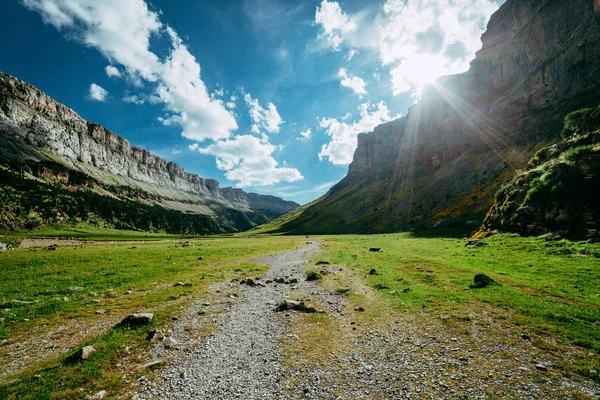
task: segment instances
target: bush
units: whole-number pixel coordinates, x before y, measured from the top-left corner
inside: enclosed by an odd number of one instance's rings
[[[592,108],[580,110],[567,115],[565,118],[565,125],[562,134],[563,137],[568,137],[574,134],[581,134],[595,131],[600,129],[600,106],[595,108]]]

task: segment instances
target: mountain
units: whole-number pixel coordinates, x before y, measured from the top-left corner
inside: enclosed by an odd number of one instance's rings
[[[298,207],[297,203],[283,200],[277,197],[246,193],[240,189],[220,189],[218,181],[191,174],[175,163],[167,161],[143,149],[131,145],[126,139],[95,123],[83,120],[76,112],[48,96],[35,87],[6,74],[0,73],[0,144],[1,186],[11,182],[12,188],[4,187],[0,224],[3,229],[17,228],[24,224],[23,214],[46,214],[43,223],[72,219],[85,220],[93,214],[103,213],[109,215],[112,206],[123,211],[117,221],[121,227],[166,229],[194,233],[214,233],[246,230]],[[111,207],[98,205],[84,216],[66,215],[64,209],[69,203],[71,207],[85,208],[84,203],[111,203]],[[42,207],[37,200],[51,200],[53,196],[64,200],[50,211]],[[138,226],[138,219],[144,219],[143,227]],[[21,209],[23,204],[29,204],[27,211]],[[168,218],[171,224],[159,221]]]
[[[346,177],[336,185],[319,201],[296,218],[280,227],[280,231],[302,233],[384,232],[481,223],[493,203],[493,197],[503,181],[512,177],[517,169],[522,168],[537,150],[556,141],[566,115],[578,109],[596,106],[600,103],[600,19],[594,10],[594,2],[587,0],[507,0],[491,18],[482,39],[482,48],[471,63],[469,71],[462,74],[443,77],[425,90],[419,102],[411,107],[407,116],[376,127],[373,132],[358,135],[358,145]]]
[[[599,236],[600,220],[600,204],[597,199],[600,192],[600,107],[578,111],[568,115],[565,120],[565,127],[562,132],[563,140],[537,152],[523,171],[519,172],[514,178],[505,183],[496,195],[496,202],[485,219],[482,232],[499,230],[529,235],[537,235],[551,233],[558,233],[563,236],[568,236],[594,238]]]

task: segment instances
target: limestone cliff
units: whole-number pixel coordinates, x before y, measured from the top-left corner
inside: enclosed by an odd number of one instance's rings
[[[276,197],[242,193],[253,200],[242,207],[225,197],[216,180],[203,178],[185,171],[181,166],[163,159],[143,149],[131,145],[126,139],[95,123],[84,120],[73,110],[51,98],[35,87],[6,74],[0,73],[0,157],[4,163],[13,161],[35,163],[50,161],[64,165],[67,169],[85,174],[99,184],[104,194],[119,197],[119,186],[138,190],[142,193],[145,201],[173,210],[211,215],[227,214],[231,210],[260,214],[258,218],[251,216],[252,224],[263,222],[299,205]]]
[[[267,195],[262,195],[254,193],[248,193],[239,188],[221,188],[224,197],[228,200],[240,210],[250,210],[267,215],[271,218],[284,214],[300,206],[299,204],[292,201],[285,201],[278,197]]]
[[[492,203],[494,194],[503,180],[512,176],[515,170],[523,166],[537,149],[554,140],[566,114],[579,108],[595,106],[600,102],[600,19],[594,11],[593,2],[588,0],[508,0],[492,17],[482,38],[482,47],[466,73],[441,78],[424,92],[421,100],[411,108],[406,117],[376,127],[373,132],[359,134],[357,148],[347,176],[317,203],[282,229],[297,232],[367,232],[391,231],[432,226],[442,221],[457,225],[473,219],[481,221]]]

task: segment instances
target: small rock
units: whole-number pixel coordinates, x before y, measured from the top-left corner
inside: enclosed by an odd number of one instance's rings
[[[164,339],[165,337],[164,332],[161,330],[151,330],[148,334],[147,339],[152,343],[156,343]]]
[[[102,390],[93,395],[89,397],[89,400],[99,400],[104,399],[105,395],[106,395],[106,391],[104,390]]]
[[[133,294],[133,290],[128,290],[127,289],[126,294]]]
[[[93,297],[97,297],[97,293],[95,292],[89,292],[89,295]]]
[[[122,319],[121,325],[126,326],[138,326],[148,324],[153,318],[153,314],[151,313],[135,313],[128,316],[123,320]]]
[[[164,339],[164,347],[168,349],[172,349],[176,347],[178,345],[178,341],[176,340],[172,337],[168,337]]]
[[[377,270],[373,268],[369,271],[369,275],[378,275]]]
[[[298,283],[298,279],[297,278],[293,278],[289,280],[289,283],[292,284],[296,284]]]
[[[204,259],[203,256],[199,256],[198,259],[200,261],[202,261]]]
[[[522,334],[521,337],[523,340],[530,340],[531,338],[531,336],[527,334]]]
[[[182,286],[185,284],[182,282],[176,282],[173,286],[175,287]]]
[[[154,361],[147,363],[142,366],[144,368],[152,368],[152,367],[160,365],[164,363],[166,361],[162,360],[157,360],[155,361]],[[142,379],[141,377],[140,379]]]
[[[403,291],[405,293],[409,292],[411,289],[407,287],[408,288],[404,288]]]
[[[91,299],[91,302],[97,304],[101,303],[101,300],[97,299],[93,299],[92,301]]]
[[[255,281],[251,278],[247,278],[245,283],[249,286],[254,287],[257,285]]]
[[[479,273],[481,274],[476,274],[474,277],[474,284],[471,286],[474,288],[483,288],[487,286],[495,281],[486,275]]]
[[[543,371],[548,371],[548,367],[546,365],[539,363],[535,365],[536,369]]]
[[[83,287],[79,286],[73,286],[75,287],[70,287],[70,290],[73,291],[83,291],[84,289]]]
[[[86,346],[81,349],[73,356],[76,361],[80,361],[87,360],[94,352],[98,351],[92,346]]]
[[[106,294],[106,297],[110,298],[114,298],[113,299],[118,297],[118,295],[114,292],[110,292]]]
[[[399,293],[398,290],[393,290],[388,293],[391,295],[395,295]]]
[[[385,285],[381,283],[377,283],[375,286],[375,288],[379,290],[387,289],[389,288]]]
[[[362,307],[358,307],[354,309],[356,310],[354,311],[363,312],[366,310]]]
[[[102,309],[101,310],[97,310],[95,313],[99,315],[104,315],[106,314],[106,310]]]
[[[62,301],[64,302],[68,302],[69,300],[69,298],[67,297],[63,297]]]
[[[373,247],[368,250],[371,252],[378,252],[382,249],[380,248],[375,248]]]

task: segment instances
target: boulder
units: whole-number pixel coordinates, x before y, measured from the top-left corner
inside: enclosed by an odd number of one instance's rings
[[[91,355],[97,351],[93,346],[85,346],[76,353],[73,357],[75,361],[83,361],[88,359]]]
[[[131,314],[121,321],[120,325],[125,326],[138,326],[145,325],[151,322],[153,318],[153,313],[135,313]]]
[[[382,249],[381,248],[377,248],[373,247],[368,250],[371,252],[378,252]]]
[[[487,286],[495,281],[486,275],[479,273],[481,274],[476,274],[474,277],[474,284],[471,286],[474,288],[483,288]]]
[[[157,343],[165,338],[164,332],[161,330],[151,330],[148,334],[147,339],[152,343]]]

